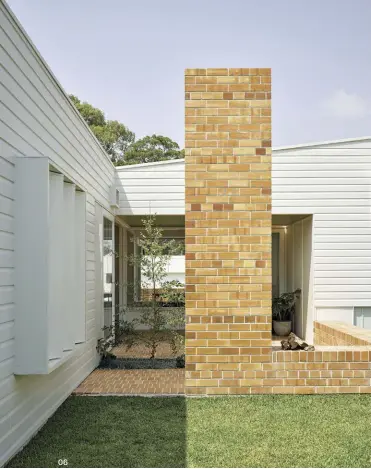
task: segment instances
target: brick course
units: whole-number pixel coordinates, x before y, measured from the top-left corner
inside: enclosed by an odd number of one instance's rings
[[[371,331],[344,323],[335,321],[318,322],[314,321],[314,342],[318,345],[331,345],[335,346],[339,345],[358,346],[364,346],[371,345]]]
[[[263,379],[264,393],[285,394],[312,394],[335,393],[371,393],[371,347],[349,347],[344,349],[332,347],[322,347],[314,352],[297,351],[273,351],[271,364],[262,364],[265,372],[265,379]]]
[[[261,382],[261,378],[249,378],[249,368],[262,371],[262,364],[272,362],[271,334],[271,69],[187,69],[185,75],[186,106],[185,173],[186,229],[186,393],[191,394],[205,394],[228,393],[232,389],[245,393]]]

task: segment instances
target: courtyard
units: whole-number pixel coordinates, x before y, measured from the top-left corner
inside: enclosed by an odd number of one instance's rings
[[[370,467],[371,367],[371,156],[369,80],[371,69],[364,50],[369,40],[370,1],[334,2],[292,2],[296,6],[283,9],[278,2],[238,2],[232,22],[227,19],[225,1],[195,9],[186,2],[77,2],[72,13],[68,2],[0,0],[1,58],[0,187],[0,467]],[[187,68],[205,63],[232,63],[244,68]],[[277,126],[272,134],[272,76]]]

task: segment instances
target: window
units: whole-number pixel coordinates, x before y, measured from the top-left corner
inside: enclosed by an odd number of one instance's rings
[[[354,325],[355,325],[362,328],[369,329],[371,330],[371,307],[355,307],[354,310]]]

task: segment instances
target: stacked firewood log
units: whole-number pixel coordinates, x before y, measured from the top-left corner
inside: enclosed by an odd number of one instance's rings
[[[281,346],[283,350],[295,350],[314,351],[315,349],[313,345],[311,345],[307,344],[306,342],[302,340],[293,333],[290,333],[288,337],[282,340],[281,341]]]

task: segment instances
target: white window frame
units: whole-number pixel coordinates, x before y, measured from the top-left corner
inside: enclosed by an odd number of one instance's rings
[[[115,219],[114,215],[104,208],[96,200],[95,205],[95,221],[96,225],[95,232],[95,311],[96,335],[98,339],[103,338],[104,316],[104,298],[103,277],[104,273],[103,264],[103,260],[104,218],[108,219],[113,225],[112,241],[114,247],[114,227]],[[115,274],[113,270],[112,276],[113,288],[115,290]],[[114,321],[114,301],[112,301],[112,321]],[[113,298],[115,293],[113,289]]]

